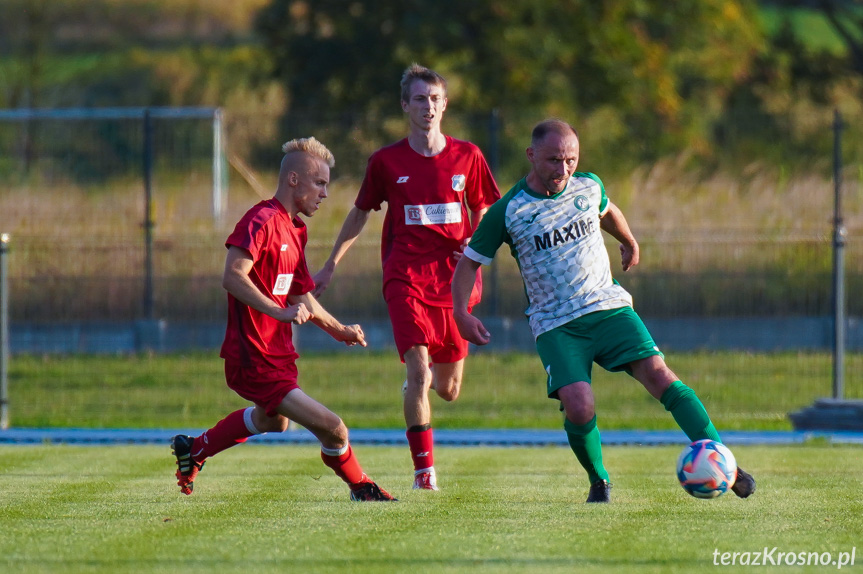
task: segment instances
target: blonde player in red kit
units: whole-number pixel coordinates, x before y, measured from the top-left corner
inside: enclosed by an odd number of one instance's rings
[[[471,143],[444,135],[441,131],[441,121],[447,105],[446,80],[436,72],[415,64],[404,72],[401,82],[401,105],[409,120],[410,130],[408,137],[378,150],[370,157],[364,179],[354,205],[345,220],[329,258],[314,278],[316,286],[313,294],[318,297],[328,287],[336,267],[363,229],[372,210],[380,210],[384,201],[388,204],[383,227],[381,249],[383,273],[383,288],[399,356],[406,366],[407,378],[403,388],[406,432],[414,467],[414,489],[437,490],[429,393],[431,387],[446,401],[456,400],[460,391],[464,360],[468,352],[468,343],[461,337],[453,320],[450,284],[455,266],[474,229],[486,210],[501,196],[490,169],[478,147]],[[473,306],[480,301],[481,285],[479,277],[469,302]]]
[[[207,459],[260,433],[286,431],[290,419],[305,427],[321,442],[321,459],[349,486],[351,499],[357,501],[387,501],[395,500],[364,473],[348,441],[348,429],[337,415],[304,393],[298,386],[297,353],[292,342],[292,323],[300,325],[310,320],[337,340],[350,345],[367,345],[360,325],[343,325],[328,313],[310,293],[314,285],[306,264],[305,253],[307,230],[299,214],[311,217],[326,197],[333,156],[325,146],[312,137],[286,142],[275,196],[251,208],[238,223],[226,242],[228,250],[222,284],[228,293],[228,324],[220,355],[225,361],[227,386],[255,405],[235,411],[198,437],[178,435],[171,440],[178,467],[176,474],[182,494],[192,494],[195,479]]]

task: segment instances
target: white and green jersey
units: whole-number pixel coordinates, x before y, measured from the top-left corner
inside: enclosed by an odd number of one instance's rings
[[[600,226],[600,218],[609,207],[602,181],[595,174],[575,172],[563,191],[553,196],[542,196],[530,190],[525,179],[521,180],[503,197],[490,207],[477,228],[464,255],[477,262],[489,265],[501,243],[507,243],[519,266],[528,301],[527,315],[534,337],[590,312],[632,306],[632,296],[613,280],[608,256]]]

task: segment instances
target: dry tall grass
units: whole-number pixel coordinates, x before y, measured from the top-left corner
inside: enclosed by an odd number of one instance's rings
[[[755,162],[736,173],[722,171],[707,175],[682,167],[683,158],[665,160],[638,169],[623,177],[600,174],[611,199],[621,206],[634,230],[641,236],[740,234],[810,236],[831,233],[834,195],[833,181],[813,171],[789,172]],[[70,183],[48,186],[33,185],[4,190],[0,198],[0,230],[22,236],[107,237],[138,237],[144,218],[144,190],[141,181],[118,181],[106,188],[92,189]],[[157,233],[173,236],[195,233],[220,233],[229,228],[260,197],[236,171],[232,171],[223,227],[213,223],[210,183],[204,178],[154,186],[153,199]],[[356,177],[340,176],[336,168],[330,190],[330,197],[309,224],[311,238],[322,241],[332,241],[352,203],[359,185]],[[849,166],[843,174],[843,206],[849,238],[859,237],[863,229],[863,166]],[[275,190],[276,172],[256,173],[265,190]],[[499,181],[504,191],[513,182]]]
[[[833,194],[833,182],[809,171],[787,176],[777,169],[755,164],[736,174],[721,172],[705,176],[682,168],[679,160],[667,160],[638,170],[622,178],[604,178],[609,196],[623,208],[642,246],[642,264],[625,276],[615,271],[639,299],[642,310],[666,313],[679,309],[716,314],[770,312],[816,314],[829,312]],[[93,315],[105,319],[128,319],[140,316],[145,270],[143,185],[127,180],[106,188],[88,189],[73,185],[19,187],[0,194],[0,231],[13,234],[10,274],[15,283],[15,318],[76,319]],[[224,297],[219,280],[224,262],[224,240],[237,220],[260,196],[234,171],[223,221],[213,221],[211,192],[206,177],[168,184],[156,182],[153,193],[155,302],[159,316],[182,316],[190,319],[221,318]],[[376,213],[339,271],[340,278],[326,295],[332,312],[364,310],[370,314],[382,313],[378,246],[383,213]],[[313,272],[323,263],[357,192],[358,179],[339,176],[336,170],[328,201],[308,223],[310,242],[307,256]],[[860,175],[850,168],[844,173],[844,200],[848,238],[847,267],[850,294],[863,282],[863,199]],[[523,294],[516,267],[509,256],[498,256],[496,291],[499,310],[519,314],[523,306]],[[264,190],[275,190],[276,173],[256,174]],[[609,245],[614,270],[619,268],[615,249]],[[511,182],[499,182],[505,190]]]
[[[783,169],[754,162],[736,173],[722,171],[707,176],[682,167],[683,157],[662,161],[636,170],[627,178],[618,182],[612,180],[605,186],[610,196],[622,195],[622,200],[618,202],[625,211],[632,227],[645,236],[702,234],[738,236],[744,234],[775,236],[815,236],[831,233],[834,207],[834,183],[815,171],[796,170],[793,174]],[[846,225],[851,236],[859,236],[863,230],[863,181],[860,166],[850,166],[843,174],[842,196]]]

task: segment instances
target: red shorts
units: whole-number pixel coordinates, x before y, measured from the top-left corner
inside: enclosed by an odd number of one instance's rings
[[[265,409],[267,416],[271,417],[278,414],[276,409],[289,392],[298,388],[298,372],[295,364],[290,364],[280,370],[264,370],[253,367],[242,367],[225,361],[225,374],[227,385],[241,397]]]
[[[462,338],[454,321],[452,308],[430,306],[413,297],[393,299],[387,302],[395,342],[400,358],[404,363],[404,355],[412,346],[421,345],[427,346],[430,358],[435,363],[453,363],[465,358],[468,353],[468,342]]]

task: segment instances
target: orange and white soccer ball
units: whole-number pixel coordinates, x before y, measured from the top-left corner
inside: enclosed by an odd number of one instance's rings
[[[734,484],[737,474],[737,466],[735,458],[731,451],[724,445],[718,442],[707,439],[703,439],[692,443],[684,448],[677,461],[677,476],[680,483],[686,492],[697,498],[709,499],[717,497],[728,491]]]

